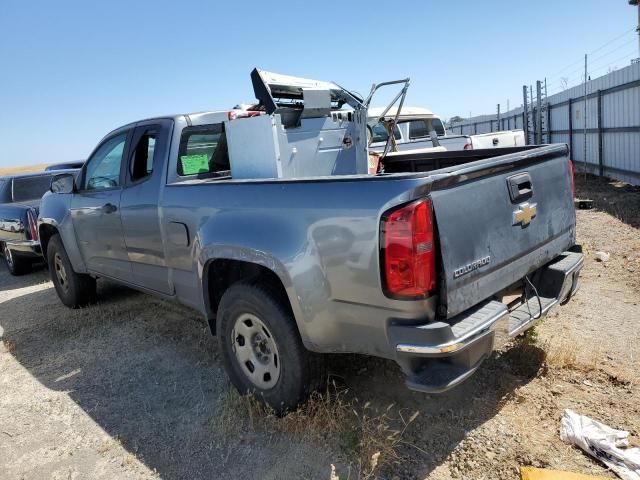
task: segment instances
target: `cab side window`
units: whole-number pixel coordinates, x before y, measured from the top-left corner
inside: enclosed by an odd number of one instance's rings
[[[230,165],[226,138],[223,123],[190,127],[185,128],[182,132],[177,165],[177,174],[183,176],[197,175],[214,176],[225,176],[230,174]]]
[[[99,190],[112,188],[120,186],[120,173],[124,150],[128,133],[124,132],[109,139],[103,143],[89,160],[88,160],[85,173],[85,179],[83,183],[83,189],[88,190]]]
[[[154,126],[149,127],[144,127],[136,130],[134,137],[129,166],[129,174],[132,181],[135,182],[149,177],[153,171],[153,167],[156,142],[158,138],[159,127]]]

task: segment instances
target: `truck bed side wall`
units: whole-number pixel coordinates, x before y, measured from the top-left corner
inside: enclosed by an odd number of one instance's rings
[[[174,185],[165,187],[163,198],[164,217],[166,222],[180,221],[194,234],[190,246],[168,245],[168,255],[178,297],[190,305],[199,300],[191,297],[195,285],[202,283],[192,272],[202,275],[204,265],[212,259],[225,258],[259,263],[277,274],[286,290],[304,342],[309,348],[319,351],[344,351],[370,353],[391,357],[384,323],[394,317],[426,320],[434,316],[435,299],[413,302],[403,302],[386,298],[382,292],[380,281],[378,241],[380,214],[390,207],[428,193],[428,181],[424,178],[380,181],[381,179],[363,177],[352,181],[213,182],[203,185]]]

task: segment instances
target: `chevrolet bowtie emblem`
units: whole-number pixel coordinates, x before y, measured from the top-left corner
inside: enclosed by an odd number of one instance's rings
[[[513,212],[513,225],[527,226],[537,214],[537,204],[533,203],[532,204],[524,203],[520,204],[517,210]]]

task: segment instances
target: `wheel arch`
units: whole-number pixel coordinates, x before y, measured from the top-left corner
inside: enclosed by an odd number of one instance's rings
[[[258,284],[266,287],[269,291],[283,302],[290,310],[296,322],[300,335],[304,340],[304,333],[300,327],[296,313],[296,304],[291,301],[291,293],[292,285],[287,273],[282,271],[283,268],[273,268],[274,264],[269,265],[255,259],[227,257],[210,258],[204,265],[202,275],[203,297],[207,313],[207,317],[211,333],[216,335],[216,321],[217,309],[221,299],[227,289],[232,285],[238,282],[244,282]]]
[[[50,224],[44,223],[39,226],[39,231],[38,231],[42,254],[46,262],[48,261],[47,254],[48,245],[50,240],[54,235],[59,234],[58,228]]]

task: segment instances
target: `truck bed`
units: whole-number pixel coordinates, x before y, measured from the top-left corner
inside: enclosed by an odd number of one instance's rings
[[[519,153],[539,149],[539,146],[523,146],[519,147],[508,147],[497,149],[494,148],[490,149],[466,150],[422,153],[403,152],[395,153],[391,156],[386,158],[384,162],[385,172],[392,173],[415,172],[428,172],[449,167],[456,167],[471,162],[505,156],[516,153]]]
[[[440,302],[449,319],[526,276],[575,244],[575,216],[571,191],[568,147],[562,143],[556,145],[416,154],[394,156],[385,162],[385,172],[391,174],[411,172],[422,173],[428,172],[431,179],[431,195],[440,242],[441,264],[443,278]],[[533,217],[521,224],[517,221],[518,211],[532,209]],[[513,182],[521,182],[516,192],[510,191]]]

